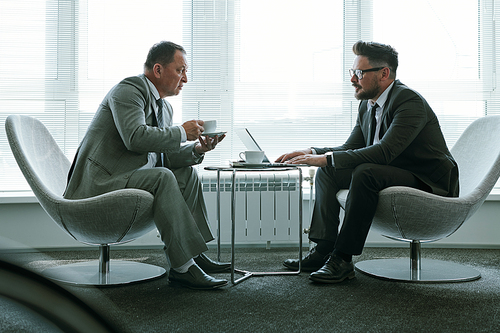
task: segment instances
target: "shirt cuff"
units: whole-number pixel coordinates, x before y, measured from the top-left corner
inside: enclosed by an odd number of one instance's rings
[[[181,136],[181,143],[183,143],[187,141],[187,135],[183,126],[178,126],[179,130],[180,128]]]
[[[317,153],[315,149],[311,147],[312,148],[310,148],[313,155],[317,155]]]

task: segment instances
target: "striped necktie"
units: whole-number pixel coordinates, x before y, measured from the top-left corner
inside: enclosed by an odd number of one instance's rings
[[[161,128],[164,126],[163,117],[163,98],[162,100],[161,98],[156,101],[158,106],[157,121],[157,126]]]

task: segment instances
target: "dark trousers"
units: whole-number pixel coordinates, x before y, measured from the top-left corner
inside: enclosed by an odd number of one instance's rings
[[[361,254],[378,204],[378,193],[385,188],[392,186],[404,186],[427,190],[426,185],[421,182],[410,171],[390,166],[367,163],[360,165],[354,169],[337,170],[331,167],[323,167],[318,169],[315,177],[316,197],[309,237],[311,241],[317,242],[326,241],[335,244],[334,248],[346,254],[357,255]],[[340,206],[336,198],[336,193],[341,189],[350,189],[347,197],[344,220],[339,232],[339,221]]]

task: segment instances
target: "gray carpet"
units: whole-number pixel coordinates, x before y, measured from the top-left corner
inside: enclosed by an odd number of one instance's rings
[[[167,278],[120,287],[96,288],[68,287],[71,291],[95,309],[124,332],[409,332],[500,332],[500,250],[444,249],[432,249],[424,248],[422,252],[424,258],[447,260],[470,266],[480,271],[482,278],[473,282],[436,284],[413,284],[380,280],[356,272],[355,279],[335,285],[323,285],[311,283],[306,272],[298,276],[277,276],[253,277],[237,285],[231,285],[215,291],[196,291],[180,287],[169,285]],[[282,260],[291,257],[297,257],[297,251],[291,248],[269,249],[256,248],[246,249],[239,248],[236,257],[236,267],[257,271],[282,270]],[[10,258],[31,269],[38,270],[55,265],[80,260],[97,259],[97,251],[80,251],[76,252],[60,252],[9,254]],[[49,329],[30,330],[28,320],[15,308],[0,299],[0,332],[30,331],[49,332]],[[162,250],[111,250],[112,259],[120,258],[164,266],[166,262]],[[400,248],[366,248],[362,256],[355,257],[355,261],[377,258],[407,257],[409,250]],[[223,259],[228,260],[229,256],[228,249],[223,249]],[[208,254],[215,259],[215,250],[210,250]],[[229,278],[229,274],[216,274],[215,276]]]

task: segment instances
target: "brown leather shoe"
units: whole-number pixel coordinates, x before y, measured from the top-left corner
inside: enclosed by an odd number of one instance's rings
[[[316,248],[313,248],[302,260],[301,270],[307,272],[311,272],[316,271],[322,267],[328,259],[329,255],[322,256],[318,251],[317,253]],[[283,262],[284,266],[292,270],[298,270],[299,266],[299,259],[288,259]]]
[[[317,271],[310,274],[309,279],[315,282],[324,283],[338,283],[343,281],[346,279],[353,279],[355,276],[354,266],[352,260],[351,262],[347,262],[335,255],[332,255],[324,265]]]
[[[170,270],[169,275],[169,280],[173,282],[179,283],[186,287],[193,289],[214,289],[222,287],[228,284],[228,281],[224,279],[217,279],[207,274],[202,270],[195,264],[189,267],[187,273],[179,273],[172,269]]]
[[[204,254],[203,253],[198,256],[199,257],[193,258],[196,263],[204,272],[209,273],[216,273],[229,272],[230,270],[231,264],[229,263],[220,263],[212,260]]]

